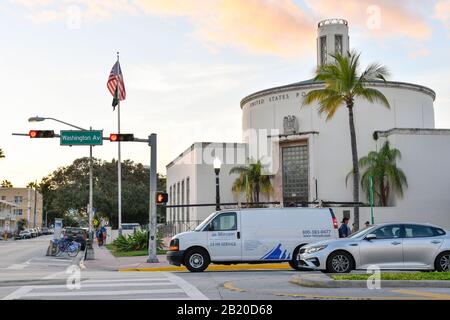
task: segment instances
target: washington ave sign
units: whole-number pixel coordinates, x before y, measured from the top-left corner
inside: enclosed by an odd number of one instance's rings
[[[103,141],[103,130],[78,131],[66,130],[60,130],[60,145],[64,146],[83,145],[102,145]]]

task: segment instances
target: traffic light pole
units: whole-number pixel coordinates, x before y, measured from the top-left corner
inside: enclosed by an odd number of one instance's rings
[[[148,143],[150,147],[150,192],[149,197],[150,201],[149,208],[149,242],[148,246],[149,254],[147,261],[149,263],[158,263],[157,252],[157,214],[156,202],[157,182],[157,134],[151,134],[148,139]]]

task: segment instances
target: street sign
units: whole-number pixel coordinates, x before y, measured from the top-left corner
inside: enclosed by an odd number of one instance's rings
[[[82,131],[82,130],[77,131],[69,130],[60,130],[60,145],[64,146],[81,145],[103,145],[103,131],[101,130]]]

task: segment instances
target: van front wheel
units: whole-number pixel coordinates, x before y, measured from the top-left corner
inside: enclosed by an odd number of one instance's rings
[[[209,256],[205,250],[199,248],[195,248],[188,251],[185,256],[184,263],[184,264],[189,271],[194,272],[201,272],[203,271],[209,266],[210,262]]]

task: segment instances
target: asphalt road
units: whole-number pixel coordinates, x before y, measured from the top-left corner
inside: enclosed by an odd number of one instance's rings
[[[213,271],[201,273],[179,272],[133,272],[99,271],[78,267],[81,255],[75,258],[65,256],[57,257],[45,257],[50,236],[27,240],[0,242],[0,299],[59,299],[82,300],[115,299],[163,299],[178,300],[201,299],[227,300],[231,299],[244,300],[375,300],[383,299],[396,300],[423,299],[450,299],[450,290],[433,288],[384,288],[371,290],[361,288],[337,289],[305,288],[289,282],[298,272],[288,270],[277,270]]]

